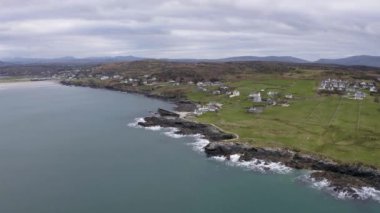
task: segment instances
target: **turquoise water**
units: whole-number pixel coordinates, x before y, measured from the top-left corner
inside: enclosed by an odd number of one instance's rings
[[[0,89],[0,213],[103,213],[126,212],[130,213],[207,212],[309,212],[380,212],[380,206],[377,202],[339,200],[321,191],[316,190],[295,180],[300,174],[296,172],[284,175],[276,174],[262,174],[227,165],[223,162],[207,159],[202,153],[194,151],[192,145],[194,138],[171,138],[158,131],[150,131],[140,128],[132,128],[127,125],[137,117],[141,117],[160,107],[170,108],[170,104],[157,100],[123,93],[85,88],[66,87],[47,83],[42,86],[15,87],[6,89]]]

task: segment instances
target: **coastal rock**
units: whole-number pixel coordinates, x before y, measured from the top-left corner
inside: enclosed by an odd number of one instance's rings
[[[205,148],[206,153],[209,157],[214,156],[225,156],[227,157],[234,154],[241,154],[240,160],[249,161],[253,159],[253,158],[257,159],[268,160],[276,162],[286,162],[290,160],[293,156],[294,152],[287,150],[271,148],[261,148],[234,142],[210,142]]]
[[[179,114],[166,110],[159,108],[158,111],[157,111],[160,116],[165,117],[172,117],[179,118],[180,116]]]
[[[208,157],[219,156],[225,156],[228,160],[231,155],[240,154],[240,161],[249,161],[253,159],[258,159],[262,160],[282,163],[289,167],[299,169],[309,169],[321,171],[322,172],[314,173],[312,177],[318,180],[325,179],[331,183],[335,190],[339,190],[343,192],[351,193],[355,197],[354,191],[350,188],[357,187],[373,187],[380,190],[380,171],[375,168],[368,167],[361,165],[341,164],[328,159],[326,159],[311,155],[298,153],[293,151],[277,148],[264,148],[232,142],[211,142],[205,147],[205,151]]]
[[[313,172],[310,176],[317,181],[321,181],[325,179],[329,181],[331,187],[338,191],[344,191],[344,190],[353,192],[348,189],[355,188],[359,188],[364,187],[369,185],[364,181],[358,178],[353,177],[353,176],[336,173],[332,172],[323,171],[319,171],[317,172]]]
[[[213,126],[212,125],[202,124],[178,118],[168,117],[146,117],[144,122],[139,122],[138,125],[145,127],[157,126],[166,127],[173,127],[179,129],[175,134],[190,135],[194,135],[198,134],[203,135],[207,139],[213,141],[217,141],[228,140],[236,137],[232,134],[225,133]]]

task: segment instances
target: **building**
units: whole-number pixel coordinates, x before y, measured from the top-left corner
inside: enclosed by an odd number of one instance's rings
[[[240,92],[238,90],[234,90],[233,92],[232,90],[232,94],[228,97],[232,98],[235,97],[240,96]]]
[[[259,107],[255,106],[257,107],[250,107],[248,110],[249,113],[253,113],[258,114],[263,112],[264,111],[264,107]]]
[[[250,98],[254,101],[252,102],[258,103],[262,102],[261,93],[259,92],[253,92],[255,93],[251,93],[249,96],[249,98]]]
[[[221,93],[221,91],[219,90],[215,90],[211,93],[214,95],[220,95]]]
[[[284,96],[286,97],[285,98],[289,99],[293,99],[293,95],[292,94],[288,94]]]
[[[363,100],[366,96],[366,94],[360,91],[357,91],[354,95],[354,99],[357,100]]]
[[[377,93],[378,91],[376,87],[374,86],[373,85],[370,89],[370,93]]]
[[[102,80],[108,80],[110,78],[107,76],[101,76],[103,77],[100,77],[100,80],[104,81]]]
[[[197,105],[197,107],[195,111],[194,112],[195,115],[202,115],[203,113],[210,112],[218,112],[222,107],[224,105],[216,102],[211,102],[203,106],[201,105]]]

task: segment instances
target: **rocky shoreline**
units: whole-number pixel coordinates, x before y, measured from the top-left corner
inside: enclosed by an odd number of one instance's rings
[[[358,189],[369,187],[375,190],[380,190],[380,170],[375,168],[358,164],[344,164],[332,160],[287,149],[277,148],[270,148],[256,147],[250,144],[246,144],[239,142],[232,142],[228,140],[236,139],[236,135],[226,133],[212,125],[199,123],[180,118],[179,114],[173,113],[166,110],[159,109],[157,115],[144,118],[144,122],[138,122],[138,125],[145,127],[151,127],[158,126],[166,128],[176,128],[175,134],[186,135],[200,135],[211,142],[203,148],[208,157],[223,157],[228,160],[233,156],[239,156],[238,161],[244,162],[248,162],[255,159],[258,164],[262,161],[267,163],[270,162],[280,163],[293,169],[308,170],[312,171],[309,178],[316,182],[321,181],[327,181],[329,184],[329,189],[337,193],[343,193],[347,197],[355,199],[363,199]],[[61,82],[62,84],[70,86],[82,86],[94,88],[100,88],[144,95],[150,97],[172,102],[176,105],[174,109],[179,112],[190,112],[194,111],[196,104],[178,97],[170,97],[153,94],[147,91],[142,91],[131,88],[105,87],[90,85],[78,85],[67,82]]]
[[[149,127],[158,126],[166,128],[177,128],[176,134],[187,135],[202,135],[211,142],[203,148],[208,157],[223,157],[228,160],[233,156],[239,156],[238,162],[248,162],[254,160],[259,160],[259,161],[280,163],[286,166],[294,169],[311,170],[310,178],[316,181],[328,181],[330,189],[337,193],[344,193],[347,197],[355,199],[363,199],[358,190],[366,187],[370,187],[380,191],[380,171],[374,167],[370,167],[358,164],[343,164],[329,159],[303,153],[287,149],[255,147],[255,146],[237,142],[227,141],[232,139],[236,139],[235,135],[224,132],[212,125],[199,123],[183,119],[173,114],[163,113],[162,108],[157,112],[157,116],[153,116],[144,118],[145,122],[139,122],[138,125],[145,127]]]

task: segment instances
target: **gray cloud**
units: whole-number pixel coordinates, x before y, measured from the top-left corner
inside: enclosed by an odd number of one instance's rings
[[[380,55],[380,1],[374,0],[308,0],[301,1],[291,0],[179,0],[175,1],[163,0],[68,0],[64,1],[50,0],[0,0],[0,57],[58,57],[70,55],[80,57],[94,56],[135,55],[149,57],[192,58],[214,58],[238,55],[289,55],[311,59],[323,57],[340,57],[359,54]]]

